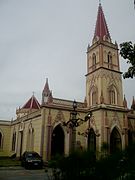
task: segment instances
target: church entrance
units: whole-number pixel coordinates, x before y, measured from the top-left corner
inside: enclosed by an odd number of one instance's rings
[[[64,141],[65,137],[64,136],[64,132],[61,126],[59,125],[55,127],[52,133],[51,149],[51,157],[55,157],[56,155],[60,155],[64,154]]]
[[[112,131],[110,138],[110,153],[114,153],[118,152],[122,150],[122,146],[121,137],[119,132],[115,127]]]
[[[88,136],[88,150],[94,152],[96,152],[96,135],[93,129],[90,129]]]

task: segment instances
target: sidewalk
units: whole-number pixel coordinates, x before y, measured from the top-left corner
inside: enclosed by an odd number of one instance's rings
[[[8,167],[4,166],[6,167],[0,167],[0,170],[20,170],[25,169],[21,166],[6,166]]]

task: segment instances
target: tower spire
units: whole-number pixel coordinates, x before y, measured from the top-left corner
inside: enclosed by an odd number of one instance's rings
[[[106,21],[103,10],[101,4],[101,0],[99,0],[99,4],[97,18],[95,30],[93,41],[102,40],[109,41],[110,43],[111,39],[110,34],[108,29]]]

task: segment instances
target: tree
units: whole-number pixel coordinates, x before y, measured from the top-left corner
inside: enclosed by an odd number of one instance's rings
[[[131,78],[135,77],[135,44],[132,44],[131,40],[130,42],[125,42],[121,44],[120,45],[120,54],[123,58],[127,60],[128,61],[126,62],[130,64],[130,68],[129,66],[128,71],[123,74],[123,77],[126,78]]]

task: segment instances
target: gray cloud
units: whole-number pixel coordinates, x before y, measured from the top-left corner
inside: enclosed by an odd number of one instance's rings
[[[86,54],[87,44],[91,42],[94,32],[96,20],[98,4],[98,1],[92,0],[73,0],[59,0],[55,1],[49,0],[0,0],[0,20],[1,24],[0,33],[0,118],[11,118],[15,116],[15,108],[23,105],[35,90],[37,98],[41,101],[41,93],[45,82],[45,78],[48,76],[50,87],[53,91],[53,96],[61,98],[83,100],[85,96],[85,85],[86,63]],[[118,44],[124,41],[132,40],[135,43],[135,36],[134,32],[135,26],[135,14],[132,1],[123,0],[115,1],[117,0],[112,1],[104,0],[102,4],[110,32],[113,41],[117,40]],[[124,90],[130,104],[135,88],[134,84],[132,80],[124,80]],[[122,59],[121,64],[121,69],[122,71],[126,70],[127,65]]]

